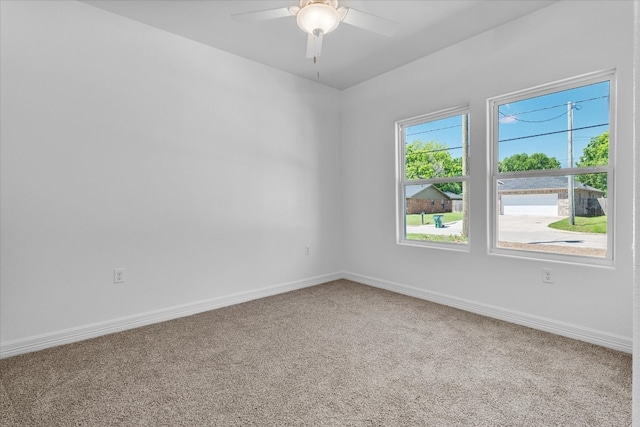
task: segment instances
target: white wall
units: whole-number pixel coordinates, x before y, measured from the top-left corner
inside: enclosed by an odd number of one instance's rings
[[[60,1],[2,2],[1,41],[1,243],[0,334],[4,356],[174,315],[320,282],[341,271],[341,193],[339,92],[78,2]],[[113,285],[112,268],[126,268],[126,283]],[[311,256],[303,253],[306,244],[311,245]]]
[[[631,143],[632,1],[563,2],[444,50],[341,93],[83,4],[65,1],[23,2],[1,1],[0,210],[0,354],[4,356],[331,279],[346,271],[349,278],[524,323],[630,350],[632,322],[632,198],[632,147]],[[618,144],[614,268],[580,266],[487,255],[486,98],[613,66],[618,69]],[[394,121],[466,103],[471,104],[471,244],[469,253],[400,246],[395,243],[395,140]],[[541,285],[541,266],[553,266],[556,284]],[[126,267],[126,284],[112,284],[112,267]],[[312,245],[312,255],[304,256],[304,245]],[[341,114],[334,106],[342,101]]]
[[[632,77],[633,3],[628,1],[565,1],[458,44],[354,87],[343,92],[343,127],[344,241],[345,267],[349,277],[375,285],[448,303],[525,324],[631,351],[632,321],[632,127]],[[536,261],[488,254],[488,208],[486,98],[591,72],[617,67],[618,75],[617,131],[618,137],[615,225],[615,264],[614,268]],[[460,252],[396,245],[395,168],[394,121],[465,104],[470,104],[471,183],[470,188],[470,252]],[[542,266],[554,268],[555,283],[551,286],[540,283]]]

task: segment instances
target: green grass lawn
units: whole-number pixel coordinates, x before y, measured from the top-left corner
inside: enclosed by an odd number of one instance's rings
[[[405,235],[407,240],[411,240],[428,241],[435,242],[458,243],[466,243],[468,242],[467,238],[457,235],[445,235],[423,234],[417,234],[409,233]]]
[[[445,223],[462,220],[463,214],[462,212],[448,212],[441,215],[444,215],[443,223]],[[413,214],[409,215],[406,215],[406,225],[411,226],[417,226],[422,225],[421,218],[421,214]],[[424,224],[434,224],[433,215],[435,214],[424,214]]]
[[[550,229],[551,228],[568,231],[591,233],[599,233],[606,234],[607,230],[607,216],[589,217],[579,217],[575,216],[575,225],[569,225],[568,218],[549,224]]]

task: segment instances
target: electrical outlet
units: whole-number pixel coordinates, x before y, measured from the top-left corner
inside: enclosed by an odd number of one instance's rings
[[[113,271],[113,279],[114,283],[124,283],[125,281],[125,269],[123,268],[115,268]]]
[[[310,255],[311,251],[311,247],[308,245],[306,246],[305,247],[305,255]]]
[[[549,284],[553,284],[554,282],[553,270],[550,268],[542,268],[542,282],[545,283]]]

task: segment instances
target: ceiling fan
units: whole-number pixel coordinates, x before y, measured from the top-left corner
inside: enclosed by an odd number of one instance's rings
[[[308,34],[307,49],[306,57],[316,59],[321,54],[322,41],[324,36],[337,28],[341,22],[385,36],[390,37],[396,32],[398,25],[394,22],[348,7],[338,6],[338,0],[299,0],[299,6],[293,6],[231,15],[236,22],[250,23],[291,16],[295,16],[299,27]]]

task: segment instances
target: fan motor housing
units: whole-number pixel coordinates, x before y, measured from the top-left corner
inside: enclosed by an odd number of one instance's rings
[[[301,9],[311,4],[324,4],[330,6],[335,9],[337,9],[338,5],[338,0],[301,0],[299,1],[300,7]]]

